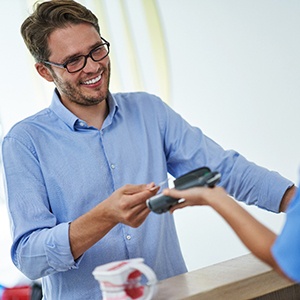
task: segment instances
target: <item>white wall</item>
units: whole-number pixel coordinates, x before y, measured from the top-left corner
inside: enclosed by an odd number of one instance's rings
[[[235,149],[256,163],[279,172],[297,183],[300,145],[297,138],[299,124],[298,117],[300,93],[299,83],[300,75],[300,2],[296,0],[157,0],[165,35],[171,71],[171,106],[192,124],[201,127],[204,132],[227,149]],[[0,35],[2,43],[0,50],[2,59],[0,111],[4,133],[17,121],[33,113],[49,104],[52,87],[38,78],[32,66],[33,62],[24,46],[19,33],[19,26],[31,7],[25,0],[4,0],[0,2],[1,24]],[[248,252],[220,217],[207,207],[185,208],[175,213],[177,227],[185,258],[190,270],[202,267],[243,254]],[[284,220],[284,215],[266,212],[253,207],[246,208],[274,231],[279,232]],[[131,0],[131,6],[140,1]],[[92,1],[79,1],[86,4]],[[115,23],[114,15],[110,15]]]
[[[300,78],[300,23],[299,19],[300,1],[275,1],[269,0],[243,1],[237,0],[215,1],[166,1],[160,1],[172,63],[173,107],[193,124],[202,128],[205,133],[220,143],[224,148],[238,150],[250,160],[268,168],[279,171],[283,175],[298,182],[298,172],[300,143],[297,138],[300,123],[298,119],[300,92],[299,82]],[[247,251],[235,237],[222,220],[207,208],[192,208],[176,214],[178,228],[186,260],[191,269],[207,265],[242,254]],[[249,208],[258,218],[278,233],[284,217],[253,208]]]

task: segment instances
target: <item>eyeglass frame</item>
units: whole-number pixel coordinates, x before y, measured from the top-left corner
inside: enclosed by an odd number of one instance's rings
[[[49,61],[42,61],[42,63],[49,65],[54,66],[65,69],[70,73],[75,73],[81,71],[86,66],[87,60],[90,57],[94,62],[98,62],[102,60],[108,56],[110,52],[110,43],[102,37],[101,36],[101,40],[105,42],[95,47],[86,55],[80,55],[76,57],[84,57],[84,62],[83,66],[79,69],[75,71],[70,72],[67,66],[74,58],[69,59],[64,63],[63,64],[51,62]],[[100,47],[106,45],[108,50],[106,55],[100,59],[99,60],[95,60],[92,55],[94,54],[92,53]]]

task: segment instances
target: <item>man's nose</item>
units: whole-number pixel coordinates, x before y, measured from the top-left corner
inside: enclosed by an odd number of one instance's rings
[[[84,72],[88,73],[92,73],[97,71],[99,67],[99,62],[95,62],[91,57],[87,57],[85,67],[83,69]]]

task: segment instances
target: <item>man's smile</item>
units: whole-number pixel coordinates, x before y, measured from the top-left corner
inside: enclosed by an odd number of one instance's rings
[[[87,85],[95,84],[96,83],[101,80],[102,76],[101,74],[96,77],[96,78],[88,80],[83,82],[82,84]]]

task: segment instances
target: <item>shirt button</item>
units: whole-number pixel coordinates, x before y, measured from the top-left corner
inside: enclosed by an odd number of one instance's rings
[[[129,236],[128,234],[126,237],[127,240],[130,240],[131,238],[130,234]]]
[[[115,169],[115,165],[113,164],[111,164],[111,168],[114,169]]]

